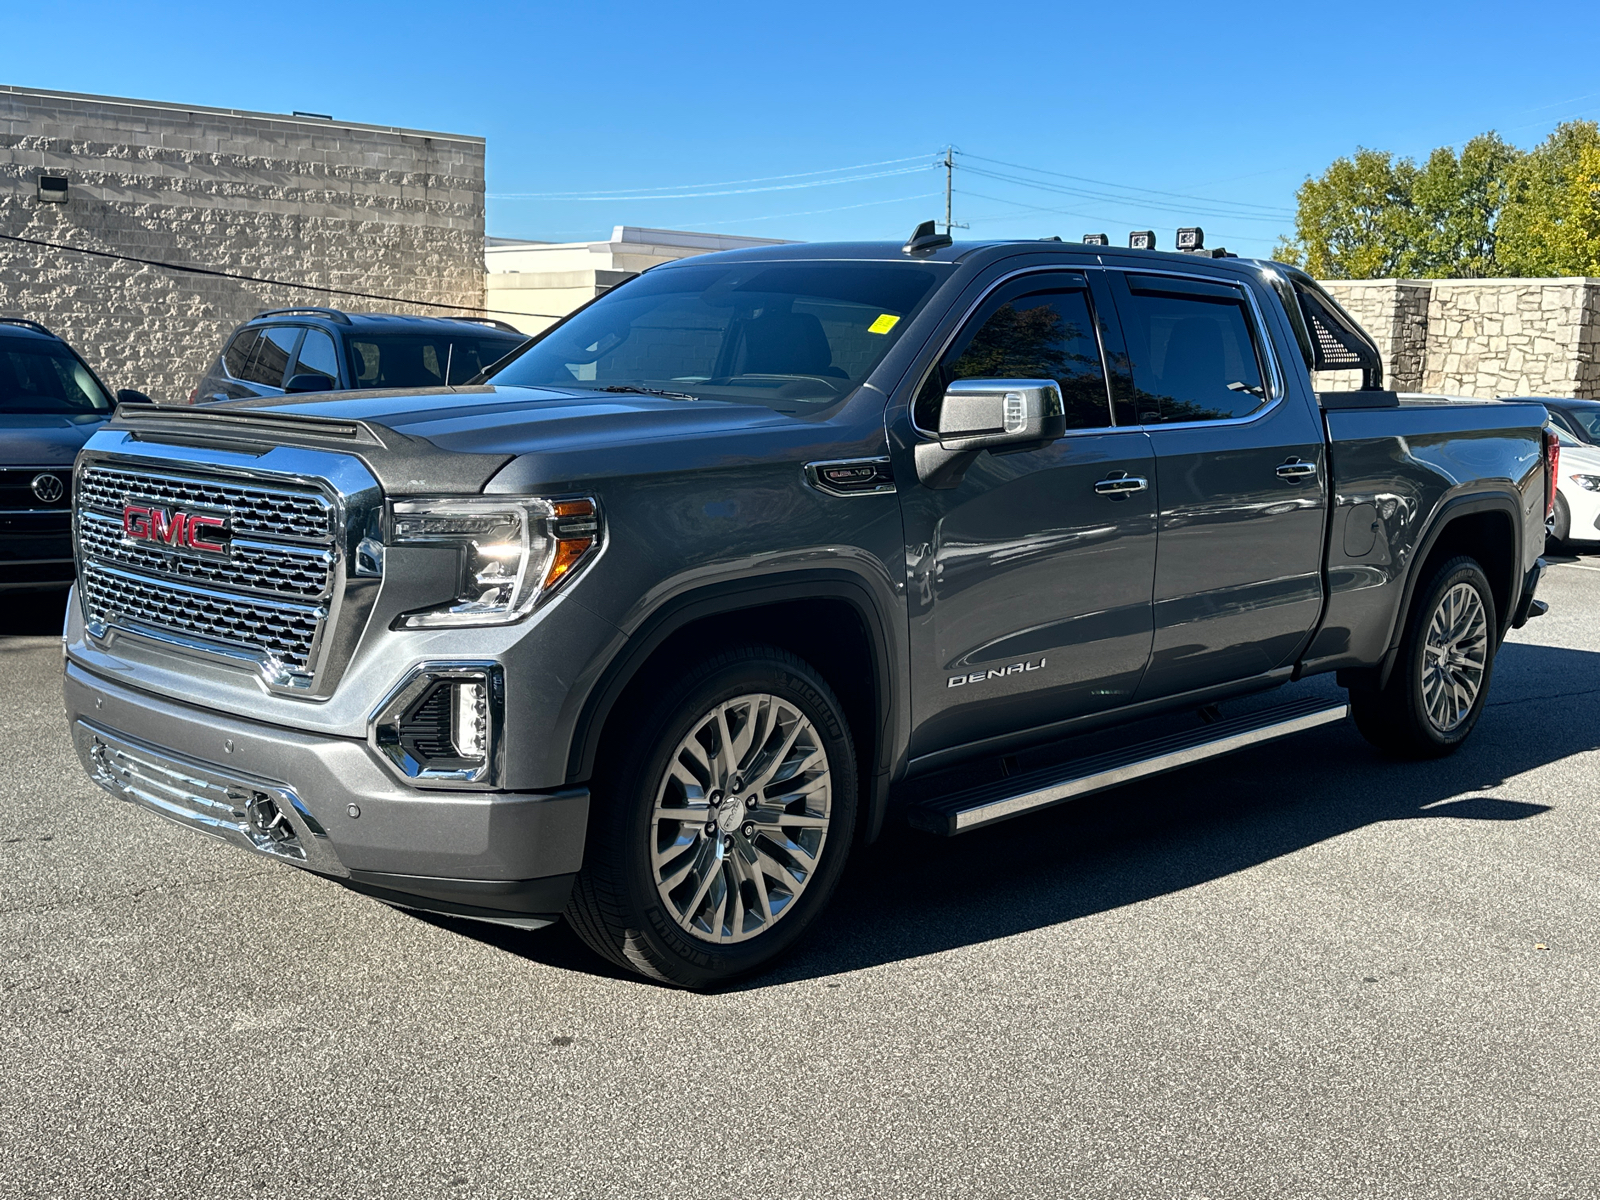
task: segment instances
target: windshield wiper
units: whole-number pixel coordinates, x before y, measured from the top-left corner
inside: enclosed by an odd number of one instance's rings
[[[628,393],[645,394],[674,399],[697,401],[697,396],[686,393],[631,385],[609,385],[597,390],[615,393]]]

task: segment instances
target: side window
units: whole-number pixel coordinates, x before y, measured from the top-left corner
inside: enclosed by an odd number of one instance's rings
[[[244,373],[238,377],[248,382],[275,387],[283,387],[286,371],[302,328],[293,326],[277,326],[264,329]]]
[[[336,347],[330,335],[319,329],[308,329],[297,355],[295,365],[289,376],[308,374],[323,376],[337,383],[338,375]]]
[[[916,424],[923,429],[937,429],[939,408],[948,385],[961,379],[1052,379],[1060,386],[1068,428],[1100,428],[1112,425],[1104,370],[1087,288],[1075,277],[1034,276],[1000,288],[973,315],[924,384],[915,405]]]
[[[358,387],[377,387],[380,361],[379,346],[370,342],[354,341],[350,343],[355,373],[354,384]]]
[[[1127,275],[1127,290],[1119,299],[1134,381],[1137,419],[1143,424],[1217,420],[1249,416],[1267,403],[1260,360],[1242,294],[1232,286],[1154,276]]]
[[[258,328],[245,330],[235,335],[229,344],[223,356],[225,368],[228,374],[237,379],[244,379],[252,354],[262,332]]]

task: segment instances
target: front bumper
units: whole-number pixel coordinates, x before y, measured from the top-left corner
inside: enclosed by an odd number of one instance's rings
[[[52,589],[70,586],[74,577],[74,563],[70,532],[70,512],[61,511],[20,512],[0,511],[0,591],[12,590]]]
[[[324,875],[393,904],[532,927],[554,920],[565,905],[573,876],[581,864],[588,811],[585,788],[542,793],[436,791],[405,786],[380,764],[364,741],[304,733],[192,707],[122,686],[69,661],[65,670],[64,699],[76,749],[91,777],[112,794],[240,848]]]

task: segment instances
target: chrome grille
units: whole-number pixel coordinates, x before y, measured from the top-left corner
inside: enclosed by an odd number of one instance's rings
[[[124,541],[120,519],[87,510],[79,515],[79,544],[85,556],[196,584],[214,584],[272,595],[321,599],[329,595],[332,586],[331,571],[335,556],[327,549],[233,539],[230,559],[222,560],[160,549],[149,543]]]
[[[90,619],[138,631],[147,629],[186,636],[239,649],[292,672],[309,672],[316,639],[328,610],[319,606],[277,602],[213,590],[167,583],[124,571],[110,570],[86,561],[81,573],[85,604]]]
[[[205,478],[128,470],[102,465],[88,466],[78,478],[78,501],[81,506],[119,514],[127,502],[134,499],[181,507],[190,506],[225,509],[231,512],[234,531],[325,542],[333,535],[334,507],[328,498],[314,491],[300,491],[215,478]]]
[[[77,476],[76,523],[81,599],[90,633],[99,638],[114,628],[255,665],[270,685],[306,694],[317,674],[319,651],[329,614],[339,605],[341,549],[335,538],[341,510],[333,499],[314,487],[153,465],[149,470],[101,461],[86,463]],[[203,554],[184,546],[130,539],[124,534],[123,511],[128,503],[227,515],[231,533],[227,555]]]

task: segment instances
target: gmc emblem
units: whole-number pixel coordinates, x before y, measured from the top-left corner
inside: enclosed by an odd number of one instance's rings
[[[226,517],[200,513],[187,513],[154,506],[128,504],[122,509],[123,540],[138,542],[150,542],[176,549],[189,549],[202,553],[227,556],[231,553],[229,528]]]

